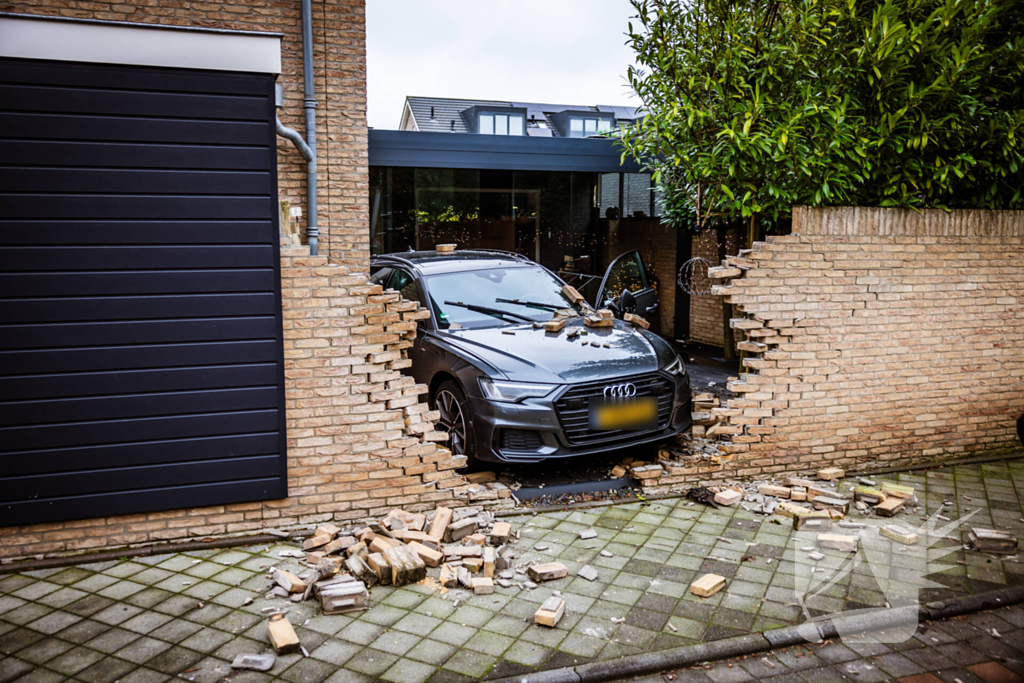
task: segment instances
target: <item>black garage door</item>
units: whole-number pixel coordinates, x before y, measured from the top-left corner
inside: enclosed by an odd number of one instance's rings
[[[0,526],[285,497],[286,489],[282,330],[277,216],[273,76],[0,59]]]

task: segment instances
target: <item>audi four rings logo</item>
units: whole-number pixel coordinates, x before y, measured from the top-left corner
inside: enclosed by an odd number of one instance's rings
[[[636,386],[632,383],[623,383],[625,384],[610,385],[606,386],[603,391],[604,398],[622,398],[635,396],[637,392]]]

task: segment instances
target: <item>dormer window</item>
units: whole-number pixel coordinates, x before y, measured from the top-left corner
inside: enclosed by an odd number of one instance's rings
[[[611,129],[611,123],[609,119],[571,116],[569,119],[569,137],[574,137],[578,138],[587,137],[601,133],[609,132]]]
[[[479,116],[479,134],[506,135],[513,135],[520,136],[524,135],[525,121],[525,116],[518,114],[481,113]]]

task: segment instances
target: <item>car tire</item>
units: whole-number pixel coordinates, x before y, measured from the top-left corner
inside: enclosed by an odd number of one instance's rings
[[[469,403],[461,387],[456,382],[448,380],[442,383],[437,389],[433,398],[433,409],[439,411],[440,415],[436,429],[449,432],[449,440],[444,444],[455,455],[467,455],[467,464],[475,463],[476,444],[473,418]]]

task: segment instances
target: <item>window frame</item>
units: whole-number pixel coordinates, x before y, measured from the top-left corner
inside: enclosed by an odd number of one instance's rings
[[[509,112],[488,111],[477,113],[477,130],[478,134],[512,137],[525,136],[526,124],[525,115],[517,112]],[[519,123],[517,127],[519,132],[515,133],[511,132],[513,129],[512,119],[517,119]],[[503,126],[504,132],[499,132],[499,118],[504,120]],[[484,123],[485,117],[490,120],[486,130]]]
[[[606,117],[570,115],[568,118],[568,129],[569,137],[574,138],[585,138],[594,135],[609,132],[613,129],[613,122]],[[573,126],[576,122],[580,127],[579,131],[574,131]],[[591,123],[594,128],[587,128]]]

